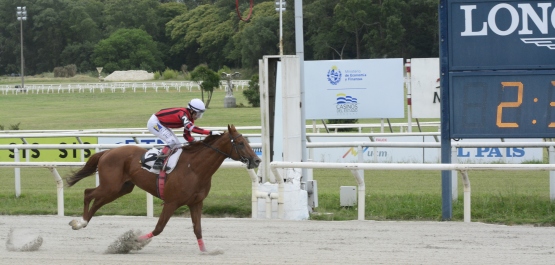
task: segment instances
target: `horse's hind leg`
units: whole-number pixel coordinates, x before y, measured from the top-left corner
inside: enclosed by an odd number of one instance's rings
[[[84,197],[83,218],[80,220],[74,219],[68,224],[72,226],[73,230],[78,230],[87,226],[88,222],[90,219],[85,220],[85,218],[88,214],[90,206],[90,203],[94,198],[92,194],[98,188],[93,188],[89,189],[85,189],[84,193]]]
[[[122,186],[120,190],[115,193],[111,192],[102,194],[101,192],[97,192],[103,195],[99,196],[96,194],[90,196],[94,196],[94,201],[88,212],[84,212],[83,219],[87,221],[90,221],[98,209],[122,196],[132,192],[135,186],[132,182],[125,182]],[[99,191],[98,188],[94,191]]]
[[[83,216],[81,220],[74,219],[69,223],[74,230],[78,230],[87,226],[88,223],[92,218],[98,209],[99,209],[104,205],[111,202],[120,197],[129,193],[133,190],[135,185],[130,182],[125,182],[122,186],[120,190],[116,192],[110,191],[108,192],[100,186],[96,188],[90,189],[86,189],[84,193],[84,207]],[[93,205],[89,207],[91,201],[94,200]]]

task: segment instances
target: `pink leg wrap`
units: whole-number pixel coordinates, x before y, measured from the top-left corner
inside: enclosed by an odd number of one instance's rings
[[[206,249],[204,243],[202,239],[198,239],[197,241],[199,246],[200,251],[202,252],[206,252]]]
[[[151,231],[150,233],[140,236],[139,239],[144,240],[149,239],[153,237],[153,233]]]
[[[161,152],[162,152],[162,155],[167,155],[169,153],[170,149],[170,147],[168,146],[164,146],[164,147]]]

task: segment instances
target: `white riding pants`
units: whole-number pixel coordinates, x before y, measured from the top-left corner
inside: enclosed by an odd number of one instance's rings
[[[178,138],[177,137],[173,132],[171,129],[165,127],[165,126],[161,125],[157,117],[153,114],[147,123],[147,127],[150,132],[158,137],[163,140],[166,144],[170,146],[171,149],[174,149],[181,145]]]

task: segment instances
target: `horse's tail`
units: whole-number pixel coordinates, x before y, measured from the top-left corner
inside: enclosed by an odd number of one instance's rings
[[[102,155],[103,155],[108,151],[104,151],[95,154],[91,156],[84,166],[80,170],[76,172],[71,176],[66,178],[67,187],[71,187],[72,186],[79,181],[84,178],[91,175],[97,171],[97,167],[100,159]]]

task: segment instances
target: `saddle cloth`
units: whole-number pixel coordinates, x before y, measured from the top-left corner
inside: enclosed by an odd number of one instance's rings
[[[154,162],[159,154],[160,152],[157,148],[153,148],[149,150],[141,157],[141,159],[140,163],[142,168],[152,173],[159,174],[161,170],[154,170],[153,167]],[[172,172],[176,165],[179,157],[182,151],[181,147],[180,149],[177,149],[175,153],[170,156],[167,163],[166,168],[170,169],[165,171],[168,174]]]

